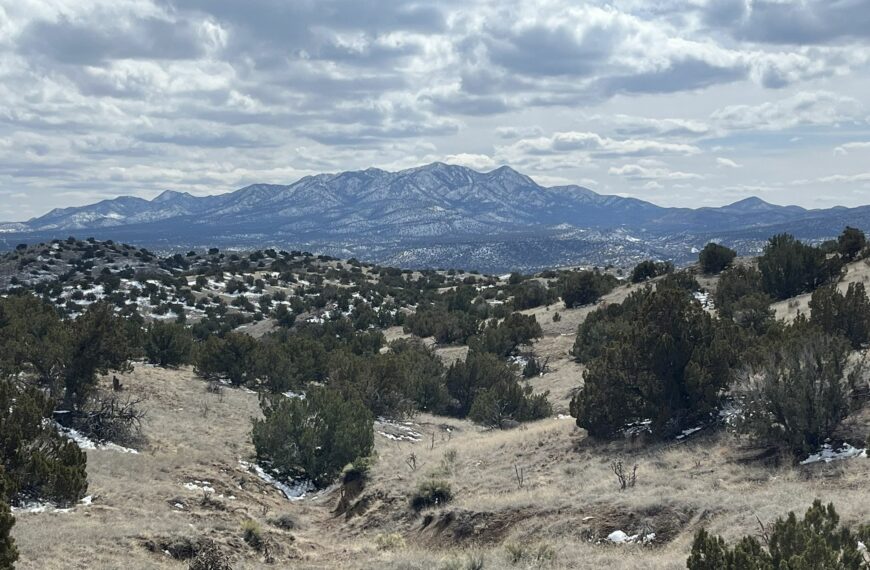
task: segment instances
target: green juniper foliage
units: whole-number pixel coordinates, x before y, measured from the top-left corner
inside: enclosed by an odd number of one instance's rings
[[[628,423],[650,419],[654,435],[665,436],[677,433],[687,425],[705,417],[716,409],[737,359],[732,329],[708,313],[682,288],[660,287],[635,293],[626,300],[627,308],[603,311],[596,324],[578,334],[578,343],[591,339],[597,346],[589,348],[575,346],[575,354],[582,353],[587,363],[583,386],[571,402],[570,409],[578,424],[596,436],[611,436]]]
[[[83,497],[87,489],[86,456],[74,442],[59,434],[52,420],[53,403],[38,389],[31,387],[20,387],[10,380],[0,380],[0,465],[5,473],[5,496],[0,496],[0,501],[27,500],[48,500],[64,506],[75,503]]]
[[[837,251],[843,258],[850,261],[855,259],[863,251],[867,244],[864,232],[859,229],[847,226],[837,240]]]
[[[362,402],[327,388],[314,388],[308,391],[305,398],[288,398],[280,395],[261,398],[264,419],[253,421],[253,442],[259,460],[267,462],[290,477],[304,477],[321,487],[334,480],[344,466],[370,455],[374,447],[373,415]]]
[[[710,535],[705,529],[699,530],[695,537],[687,564],[688,570],[864,570],[870,567],[859,547],[859,536],[848,528],[839,526],[839,517],[831,503],[826,507],[817,499],[800,521],[792,511],[785,519],[777,519],[770,528],[766,548],[754,537],[746,536],[732,547],[728,546],[722,537]],[[870,534],[866,526],[858,532],[863,535]]]
[[[5,499],[7,495],[6,488],[7,485],[4,472],[2,465],[0,465],[0,570],[11,570],[14,566],[15,561],[18,559],[18,552],[11,534],[11,530],[15,522],[9,506]]]
[[[845,294],[840,293],[836,285],[832,285],[820,288],[813,293],[809,306],[811,310],[810,322],[830,334],[839,334],[848,339],[854,349],[858,349],[870,341],[870,303],[863,283],[851,283]]]
[[[783,332],[782,337],[765,350],[766,357],[750,369],[745,394],[746,418],[741,424],[741,429],[766,444],[784,447],[797,455],[803,455],[816,450],[829,438],[849,412],[849,396],[854,374],[860,373],[860,369],[849,370],[850,345],[843,337],[829,335],[800,320]]]
[[[143,348],[148,362],[163,367],[174,367],[189,363],[191,358],[193,343],[192,337],[188,329],[183,325],[175,323],[166,323],[157,321],[149,325],[144,336],[144,344]]]
[[[736,252],[729,248],[712,242],[707,244],[699,254],[699,261],[702,271],[706,274],[718,274],[731,265],[736,256]]]
[[[762,285],[766,293],[779,300],[785,299],[814,290],[820,286],[831,282],[839,277],[842,267],[842,262],[838,257],[828,258],[821,249],[807,245],[788,234],[780,234],[770,238],[763,254],[757,261],[762,275]]]

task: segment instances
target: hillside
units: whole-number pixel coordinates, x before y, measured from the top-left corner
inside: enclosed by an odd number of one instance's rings
[[[376,169],[309,176],[289,185],[255,184],[226,194],[200,197],[168,190],[150,201],[133,197],[122,197],[87,206],[57,209],[30,221],[0,225],[0,247],[12,248],[20,242],[42,241],[85,232],[98,238],[132,242],[163,252],[177,252],[204,246],[253,249],[269,246],[301,248],[338,257],[353,257],[401,267],[459,267],[484,271],[537,270],[559,265],[631,265],[649,256],[684,263],[693,259],[692,251],[714,238],[737,248],[742,255],[752,253],[779,226],[790,228],[802,239],[819,240],[832,237],[845,225],[870,228],[869,208],[809,210],[794,206],[774,206],[754,197],[720,208],[664,208],[639,199],[602,195],[580,186],[545,187],[507,166],[485,173],[459,166],[435,163],[394,173]]]
[[[571,279],[594,272],[552,270],[533,275],[490,276],[456,271],[412,271],[294,252],[268,250],[242,254],[209,250],[163,259],[137,247],[108,242],[71,240],[25,247],[0,257],[1,301],[12,301],[25,290],[33,292],[74,323],[102,300],[147,331],[150,323],[179,322],[203,337],[197,343],[234,331],[264,342],[275,331],[282,342],[319,331],[358,339],[382,333],[385,341],[331,371],[394,353],[402,341],[422,341],[446,365],[467,361],[472,350],[482,350],[473,337],[449,341],[413,332],[427,324],[413,321],[412,315],[439,313],[442,301],[454,311],[486,315],[474,325],[483,337],[489,317],[502,324],[516,315],[533,316],[541,331],[497,356],[518,384],[545,398],[552,408],[546,417],[494,427],[455,414],[416,410],[408,415],[374,416],[372,464],[363,482],[336,480],[318,490],[287,489],[291,499],[257,468],[250,418],[264,418],[259,400],[268,387],[252,375],[242,383],[204,378],[201,362],[161,368],[136,355],[132,370],[98,374],[96,392],[111,396],[113,376],[119,380],[122,397],[138,401],[144,414],[138,438],[122,445],[86,444],[88,486],[87,498],[64,510],[36,503],[16,505],[13,535],[20,554],[16,569],[106,568],[186,568],[207,541],[214,541],[235,568],[461,569],[482,568],[684,568],[696,532],[703,527],[733,543],[744,535],[760,536],[774,520],[792,511],[802,515],[814,499],[835,503],[842,522],[853,527],[870,522],[870,461],[864,456],[802,464],[809,454],[797,457],[736,432],[728,420],[704,422],[675,436],[657,438],[643,429],[622,431],[613,438],[592,437],[569,414],[588,367],[572,354],[581,324],[608,307],[617,307],[645,291],[670,290],[666,280],[691,284],[685,306],[696,318],[718,318],[714,299],[723,276],[701,274],[699,268],[633,283],[630,271],[595,272],[595,283],[606,287],[594,302],[568,307],[563,299]],[[837,429],[833,440],[865,447],[870,428],[868,397],[857,393],[852,411]],[[453,500],[417,511],[409,504],[421,482],[444,480],[452,490]],[[848,262],[837,278],[841,290],[870,280],[870,263],[860,259]],[[782,323],[808,313],[809,293],[770,304]],[[612,469],[617,460],[637,469],[637,484],[621,491]],[[294,400],[320,382],[306,382],[274,396]],[[519,377],[530,359],[542,364],[541,372]],[[733,266],[753,269],[759,261],[740,257]],[[621,544],[617,530],[637,539]],[[853,359],[866,354],[864,346],[851,354]],[[354,323],[349,334],[339,323]]]

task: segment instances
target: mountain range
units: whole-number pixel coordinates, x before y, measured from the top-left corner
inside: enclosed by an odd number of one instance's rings
[[[803,239],[820,240],[836,236],[846,224],[870,229],[870,206],[809,210],[796,206],[777,206],[753,197],[719,208],[665,208],[639,199],[599,194],[577,185],[545,187],[507,166],[483,173],[463,166],[436,163],[396,172],[374,169],[307,176],[290,185],[256,184],[225,194],[199,197],[169,189],[152,200],[125,196],[82,207],[59,208],[26,222],[0,224],[0,247],[12,247],[19,242],[60,238],[72,234],[128,241],[163,252],[201,247],[247,248],[277,246],[413,267],[462,267],[486,271],[529,270],[561,265],[627,263],[648,257],[688,262],[709,239],[729,244],[742,253],[755,253],[769,235],[786,230]]]

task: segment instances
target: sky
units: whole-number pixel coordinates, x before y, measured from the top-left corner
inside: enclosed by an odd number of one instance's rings
[[[376,167],[393,170],[439,161],[488,170],[506,164],[547,185],[575,183],[602,193],[636,197],[666,206],[719,206],[753,195],[774,203],[816,207],[870,205],[870,0],[616,0],[609,2],[566,0],[95,0],[0,0],[0,221],[21,221],[61,206],[81,205],[124,194],[152,198],[167,188],[199,195],[222,193],[258,182],[287,184],[309,174]]]

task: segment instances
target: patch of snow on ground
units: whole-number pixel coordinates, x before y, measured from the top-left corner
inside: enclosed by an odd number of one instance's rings
[[[652,421],[651,419],[647,419],[641,421],[630,424],[625,427],[623,431],[626,436],[631,436],[638,435],[642,433],[651,433],[652,429],[651,427]]]
[[[305,393],[301,392],[295,392],[291,390],[290,391],[284,392],[283,395],[288,398],[293,399],[299,399],[304,400],[306,396]]]
[[[693,297],[706,309],[713,309],[714,305],[712,297],[709,292],[698,291],[693,293]]]
[[[399,422],[380,417],[377,420],[377,424],[380,424],[381,429],[376,429],[378,434],[388,439],[395,441],[403,441],[418,442],[422,440],[422,434],[414,430],[415,424],[412,422]]]
[[[810,454],[805,460],[799,464],[806,465],[820,462],[829,463],[833,461],[841,460],[855,457],[864,458],[868,458],[867,449],[859,449],[854,447],[845,442],[840,449],[836,450],[829,444],[824,444],[819,452],[814,454]]]
[[[304,480],[295,481],[289,484],[280,481],[268,473],[261,467],[257,464],[239,460],[240,465],[247,471],[254,473],[263,481],[279,490],[284,494],[286,498],[292,501],[304,498],[307,493],[316,489],[312,481]]]
[[[76,443],[80,449],[87,450],[105,450],[126,453],[138,454],[137,450],[125,447],[109,442],[101,443],[95,442],[73,428],[69,428],[56,424],[59,432]]]
[[[187,482],[183,485],[185,489],[193,491],[201,491],[205,493],[214,493],[215,489],[212,487],[210,482],[208,481],[192,480],[194,481]]]
[[[640,534],[628,535],[621,530],[617,530],[608,535],[607,540],[613,543],[618,544],[632,543],[639,542],[643,544],[647,544],[655,540],[655,533],[649,533],[642,536]]]
[[[66,508],[58,508],[54,503],[46,502],[31,501],[23,504],[20,506],[12,506],[10,510],[14,513],[56,513],[68,513],[72,511],[72,507]],[[78,504],[84,506],[91,506],[93,499],[90,495],[83,498]]]

